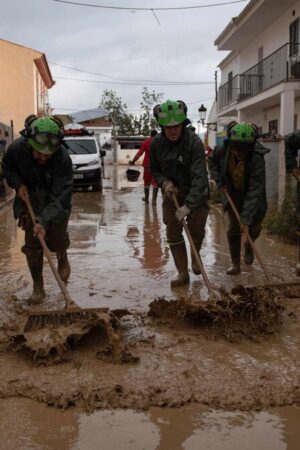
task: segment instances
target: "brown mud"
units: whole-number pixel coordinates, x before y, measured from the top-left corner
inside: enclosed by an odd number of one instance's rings
[[[200,278],[192,274],[189,287],[170,291],[170,280],[175,270],[168,250],[161,214],[161,197],[156,208],[141,201],[142,188],[124,189],[112,178],[112,184],[103,197],[93,193],[76,193],[70,225],[71,247],[69,252],[72,272],[68,288],[72,297],[80,306],[108,308],[109,312],[125,309],[132,313],[119,318],[115,327],[110,315],[77,338],[68,340],[68,347],[64,348],[66,333],[59,344],[58,358],[52,357],[48,334],[44,353],[38,353],[34,361],[35,346],[32,335],[29,339],[31,351],[23,348],[13,352],[10,337],[21,335],[28,307],[26,302],[32,288],[24,256],[20,251],[23,239],[22,231],[16,229],[8,212],[0,217],[0,267],[2,274],[0,305],[0,397],[4,400],[21,397],[64,409],[75,404],[89,412],[98,409],[130,408],[144,410],[154,406],[177,407],[194,403],[230,411],[237,410],[252,411],[275,407],[300,404],[300,302],[298,292],[291,297],[273,290],[264,300],[267,291],[253,290],[248,298],[245,292],[236,303],[234,296],[211,308],[201,300],[207,295]],[[242,266],[242,274],[234,278],[225,276],[225,268],[229,261],[222,217],[211,211],[202,252],[203,261],[213,285],[224,285],[225,292],[230,292],[233,285],[263,285],[263,275],[256,261],[252,268]],[[297,250],[263,235],[259,240],[260,249],[264,255],[268,269],[276,280],[292,279]],[[183,304],[181,298],[188,299],[193,298],[193,310],[186,308],[183,313],[188,316],[192,311],[197,320],[173,320],[155,319],[148,316],[149,305],[156,298],[164,299],[160,306],[162,317],[172,304],[179,311]],[[46,310],[57,308],[64,303],[50,270],[45,261]],[[112,352],[114,338],[119,343]]]
[[[272,289],[262,288],[248,288],[241,286],[237,286],[232,294],[220,289],[220,295],[216,300],[208,301],[194,300],[193,297],[187,298],[182,297],[178,299],[169,301],[159,298],[150,303],[149,316],[158,319],[164,318],[167,322],[175,319],[187,322],[192,324],[196,327],[205,327],[222,336],[229,340],[235,341],[240,338],[244,337],[251,339],[260,335],[272,334],[280,330],[282,323],[282,313],[284,308],[283,304],[282,297]]]

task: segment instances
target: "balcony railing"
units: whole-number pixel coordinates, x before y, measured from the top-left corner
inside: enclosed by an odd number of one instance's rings
[[[219,89],[218,109],[220,111],[234,103],[238,102],[250,97],[258,94],[263,91],[268,89],[283,81],[300,80],[300,56],[299,52],[300,48],[300,43],[287,43],[254,66],[243,73],[235,76],[233,79],[222,85]]]

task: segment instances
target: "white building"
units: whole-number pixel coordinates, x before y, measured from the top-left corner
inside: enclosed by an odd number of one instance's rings
[[[276,154],[277,163],[273,157],[273,166],[276,170],[278,179],[278,201],[280,205],[284,196],[285,174],[284,167],[284,142],[282,137],[300,127],[300,43],[299,30],[300,0],[250,0],[242,12],[230,22],[217,38],[215,44],[219,50],[231,52],[218,64],[221,71],[221,80],[218,93],[216,119],[217,123],[228,123],[230,117],[240,121],[255,122],[261,134],[271,139],[271,153]]]

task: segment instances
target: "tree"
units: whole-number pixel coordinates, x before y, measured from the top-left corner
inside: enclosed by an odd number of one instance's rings
[[[156,121],[152,113],[154,106],[162,101],[164,93],[157,93],[153,90],[149,92],[147,87],[143,87],[142,94],[142,100],[140,104],[143,113],[140,117],[142,124],[142,134],[149,137],[151,129],[158,127]]]
[[[123,129],[123,120],[127,113],[127,104],[123,103],[121,97],[118,97],[116,92],[112,90],[104,90],[101,97],[100,106],[107,110],[109,112],[108,119],[112,123],[113,129],[112,133],[114,137],[119,129]]]
[[[121,97],[118,97],[116,92],[112,90],[104,90],[101,97],[100,106],[107,110],[109,113],[108,118],[113,127],[112,134],[114,137],[118,134],[123,135],[138,135],[149,136],[151,129],[158,127],[156,121],[152,114],[153,107],[163,99],[163,93],[156,93],[155,91],[149,92],[147,87],[143,87],[142,94],[142,99],[140,106],[143,113],[138,116],[136,116],[127,112],[127,105],[123,102]]]

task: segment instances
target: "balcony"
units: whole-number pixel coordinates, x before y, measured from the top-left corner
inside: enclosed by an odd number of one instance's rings
[[[219,88],[218,111],[220,112],[231,105],[256,95],[282,82],[300,80],[300,66],[299,43],[287,43],[254,66],[241,74],[237,75]]]

